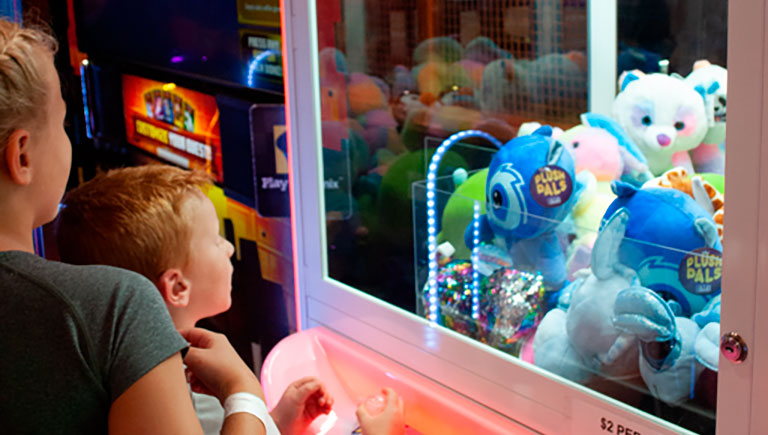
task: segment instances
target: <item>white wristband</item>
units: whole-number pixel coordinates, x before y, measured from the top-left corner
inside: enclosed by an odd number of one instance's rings
[[[270,419],[265,402],[259,397],[253,394],[245,392],[239,392],[228,396],[224,402],[225,419],[233,414],[242,412],[251,414],[260,419],[266,428]]]

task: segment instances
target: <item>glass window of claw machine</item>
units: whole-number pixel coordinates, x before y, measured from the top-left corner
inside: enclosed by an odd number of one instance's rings
[[[463,0],[286,0],[282,2],[286,75],[296,264],[303,327],[323,325],[509,418],[510,425],[543,433],[671,434],[676,433],[760,433],[768,428],[768,417],[759,412],[767,394],[754,386],[767,379],[753,367],[765,366],[766,317],[758,310],[767,304],[756,289],[768,282],[768,235],[758,224],[768,211],[768,160],[761,125],[768,125],[768,111],[764,111],[765,1],[687,0]]]

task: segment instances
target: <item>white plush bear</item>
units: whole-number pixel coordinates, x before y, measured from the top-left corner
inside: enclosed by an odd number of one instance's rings
[[[703,140],[703,143],[710,144],[721,144],[725,139],[726,114],[727,98],[727,70],[720,66],[712,64],[706,60],[700,60],[695,63],[692,72],[685,78],[685,82],[689,84],[699,93],[704,96],[709,128],[706,136]]]
[[[724,174],[725,154],[726,119],[727,91],[727,70],[720,66],[714,65],[704,59],[695,63],[692,72],[685,78],[685,82],[689,84],[704,97],[709,126],[707,133],[700,146],[690,152],[695,171]]]
[[[687,152],[700,144],[708,131],[709,126],[703,97],[691,86],[679,78],[658,74],[643,75],[639,72],[629,72],[621,79],[621,91],[616,97],[613,108],[613,116],[639,147],[647,159],[650,171],[657,176],[678,165],[686,166],[693,169]]]

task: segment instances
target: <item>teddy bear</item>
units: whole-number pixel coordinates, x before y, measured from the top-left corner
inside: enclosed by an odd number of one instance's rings
[[[712,64],[706,60],[699,60],[694,64],[693,71],[685,78],[685,82],[690,84],[704,98],[709,127],[701,145],[691,151],[691,156],[696,172],[724,173],[726,123],[727,101],[727,70],[721,66]]]
[[[620,92],[615,99],[612,111],[614,118],[641,150],[647,160],[650,171],[656,177],[675,166],[682,165],[692,169],[692,164],[687,152],[699,146],[707,133],[709,126],[703,97],[689,84],[679,78],[656,73],[646,75],[637,71],[626,73],[620,80]]]

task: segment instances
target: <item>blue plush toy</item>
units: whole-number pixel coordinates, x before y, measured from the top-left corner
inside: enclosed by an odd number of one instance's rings
[[[597,376],[628,381],[639,376],[637,338],[632,334],[627,334],[613,324],[612,319],[617,295],[624,290],[639,285],[636,274],[618,261],[618,251],[623,238],[629,216],[625,213],[620,213],[605,225],[596,240],[592,251],[590,268],[580,271],[578,277],[562,291],[556,307],[547,312],[538,327],[533,342],[534,364],[542,368],[576,382],[587,384]]]
[[[716,369],[716,359],[712,354],[712,334],[719,331],[720,258],[722,249],[714,221],[698,203],[685,193],[671,189],[652,188],[638,189],[625,183],[615,182],[612,188],[618,197],[605,213],[606,225],[616,219],[628,219],[618,251],[619,262],[636,272],[642,287],[632,287],[619,292],[615,299],[613,325],[619,330],[640,340],[640,372],[652,395],[669,404],[676,405],[692,396],[695,383],[704,366]]]
[[[566,274],[564,254],[554,230],[571,211],[581,190],[574,173],[574,161],[563,145],[552,138],[552,128],[544,125],[532,134],[512,139],[495,154],[489,167],[486,185],[486,214],[481,216],[479,241],[494,241],[502,245],[510,254],[516,268],[541,272],[549,289],[558,291],[564,282]],[[465,241],[470,250],[474,243],[474,227],[470,224],[465,233]]]
[[[667,301],[675,314],[688,317],[702,310],[707,303],[720,292],[719,275],[714,276],[714,272],[704,272],[699,276],[697,267],[699,257],[692,257],[689,253],[695,251],[703,255],[710,252],[719,257],[722,248],[715,224],[710,214],[686,193],[674,189],[652,188],[639,189],[628,184],[617,182],[611,186],[617,197],[605,213],[604,220],[608,219],[620,210],[624,210],[630,214],[624,241],[619,252],[621,263],[636,271],[643,286],[655,291]],[[687,267],[689,261],[696,263]]]

